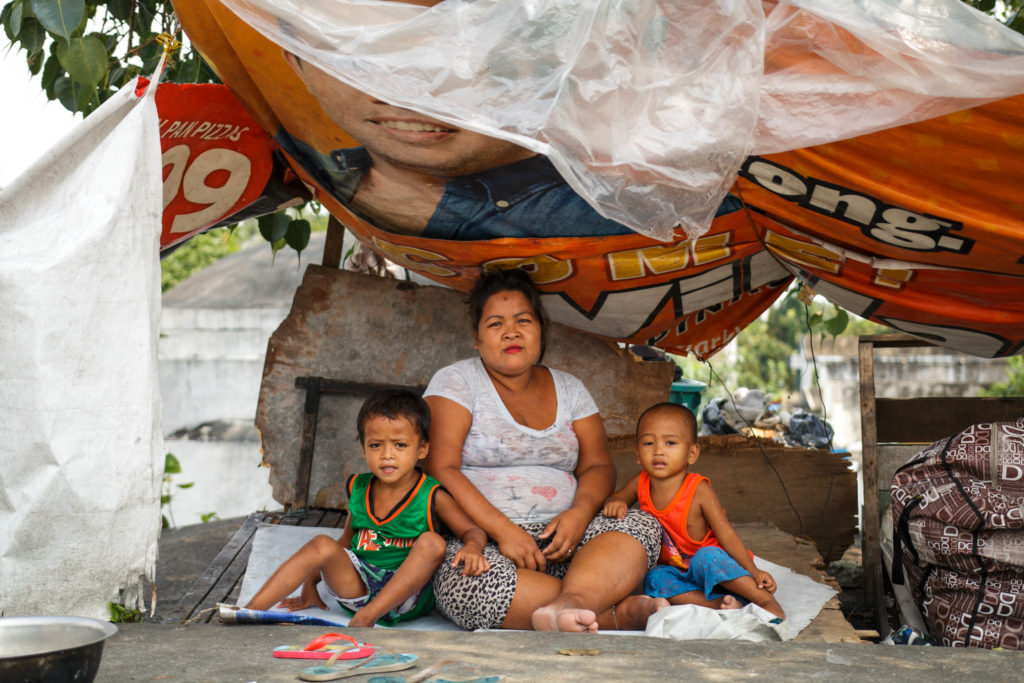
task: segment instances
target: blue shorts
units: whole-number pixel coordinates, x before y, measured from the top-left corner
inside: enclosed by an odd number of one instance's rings
[[[649,571],[644,581],[644,593],[650,596],[667,598],[684,593],[701,590],[707,600],[713,600],[724,596],[727,592],[714,590],[721,583],[750,575],[726,552],[720,548],[712,546],[700,548],[690,560],[689,567],[686,571],[667,565],[658,565]]]
[[[327,595],[336,600],[344,610],[353,614],[366,605],[379,593],[382,588],[394,575],[397,570],[384,569],[366,562],[350,549],[346,548],[349,558],[367,589],[367,594],[356,598],[343,598],[335,594],[321,575]],[[402,603],[389,611],[377,621],[386,625],[392,625],[401,621],[410,620],[429,613],[434,608],[434,599],[431,581],[428,581],[422,588]]]

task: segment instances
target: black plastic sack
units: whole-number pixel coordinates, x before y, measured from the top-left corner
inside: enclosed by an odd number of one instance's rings
[[[832,437],[834,433],[833,428],[825,421],[816,415],[803,412],[792,414],[786,441],[792,445],[808,448],[829,448]]]
[[[701,435],[720,435],[735,434],[739,432],[727,422],[721,412],[721,407],[727,399],[725,398],[718,398],[710,401],[706,404],[701,413],[702,423]]]

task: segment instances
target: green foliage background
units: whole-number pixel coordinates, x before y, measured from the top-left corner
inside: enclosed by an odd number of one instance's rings
[[[166,291],[200,270],[226,256],[259,241],[258,231],[255,222],[247,221],[234,228],[219,228],[193,237],[161,260],[161,279],[162,291]]]

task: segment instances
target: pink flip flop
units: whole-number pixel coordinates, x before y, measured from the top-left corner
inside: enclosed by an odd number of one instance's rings
[[[374,646],[360,643],[350,636],[337,633],[328,633],[320,636],[303,646],[290,645],[280,646],[274,649],[273,654],[275,658],[326,660],[337,654],[337,659],[348,660],[368,657],[375,652]],[[335,643],[339,640],[350,642]]]

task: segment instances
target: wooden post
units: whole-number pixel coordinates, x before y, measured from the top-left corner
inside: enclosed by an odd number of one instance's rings
[[[888,635],[888,621],[884,595],[884,588],[879,534],[880,526],[878,487],[878,460],[876,410],[874,378],[874,343],[872,339],[861,337],[858,344],[862,446],[863,506],[861,512],[863,586],[865,597],[876,609],[880,637]]]
[[[341,264],[343,245],[344,232],[345,230],[344,226],[334,215],[330,215],[329,217],[322,264],[327,267],[340,268]]]

